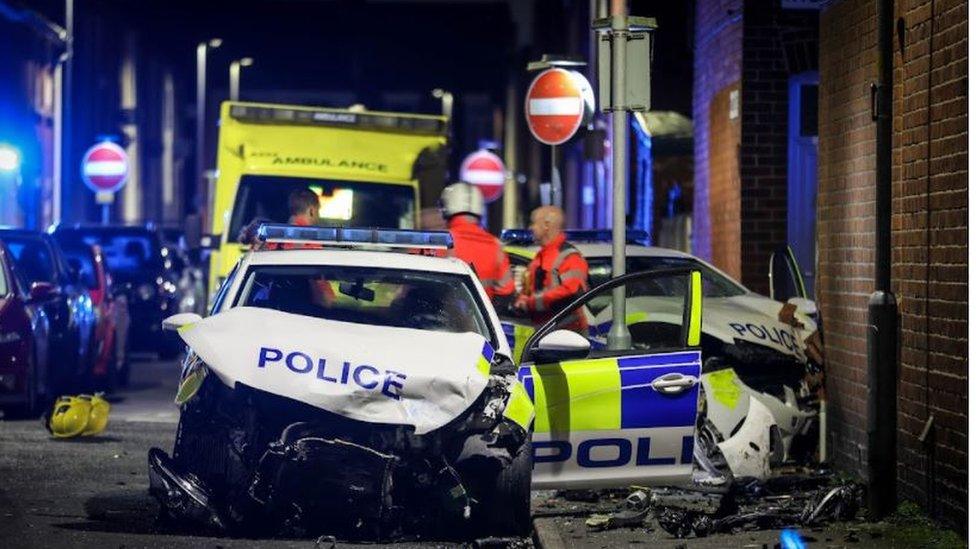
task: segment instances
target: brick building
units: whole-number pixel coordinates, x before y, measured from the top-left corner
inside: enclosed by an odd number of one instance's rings
[[[937,516],[965,528],[967,504],[968,384],[967,219],[968,215],[967,8],[966,0],[897,0],[895,4],[892,188],[892,284],[899,303],[901,330],[898,430],[899,497],[920,503]],[[820,159],[818,295],[823,313],[827,350],[831,367],[829,390],[832,457],[840,465],[855,471],[864,470],[865,452],[866,301],[873,288],[874,234],[874,125],[872,121],[870,83],[876,79],[877,41],[874,1],[841,0],[822,9],[820,27]],[[927,439],[919,440],[930,417],[934,420]]]
[[[694,97],[696,177],[695,253],[708,258],[756,292],[767,292],[766,272],[770,253],[787,241],[793,245],[803,269],[812,277],[815,257],[810,243],[816,214],[810,203],[790,205],[788,194],[790,157],[804,155],[803,146],[812,150],[814,171],[796,171],[796,186],[815,186],[815,124],[801,128],[800,119],[816,113],[817,11],[780,9],[778,0],[699,1],[696,13],[696,44]],[[787,222],[791,218],[805,218],[806,230],[800,230]],[[813,95],[802,93],[811,87]]]
[[[822,312],[828,363],[828,443],[831,460],[846,470],[864,475],[867,456],[866,441],[867,302],[874,288],[875,202],[875,123],[872,119],[871,83],[877,81],[877,22],[874,1],[700,0],[696,3],[694,96],[695,174],[694,251],[742,280],[750,288],[764,294],[769,253],[784,242],[792,246]],[[967,312],[967,123],[967,5],[965,0],[894,0],[894,93],[892,171],[892,284],[900,309],[898,429],[898,497],[918,502],[935,516],[966,528],[968,367]],[[931,417],[927,439],[919,440]]]

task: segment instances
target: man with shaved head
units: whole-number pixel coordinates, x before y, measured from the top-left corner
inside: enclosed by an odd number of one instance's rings
[[[563,211],[555,206],[542,206],[532,211],[530,228],[536,241],[541,247],[527,269],[521,295],[515,301],[515,308],[528,314],[538,328],[566,305],[587,290],[588,265],[579,251],[565,240]],[[585,336],[588,328],[587,322],[582,310],[578,309],[558,327],[575,331]]]

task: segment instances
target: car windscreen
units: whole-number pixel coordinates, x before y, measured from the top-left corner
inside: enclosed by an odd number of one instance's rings
[[[688,267],[697,269],[702,272],[702,289],[704,297],[712,298],[731,297],[745,294],[747,292],[725,276],[697,260],[684,257],[654,256],[631,256],[626,259],[626,272],[630,273],[662,268],[671,268]],[[589,265],[589,283],[591,288],[609,280],[612,276],[612,261],[610,257],[586,258]],[[678,278],[665,279],[667,285],[658,280],[653,283],[661,286],[657,289],[649,288],[644,288],[645,295],[674,296],[683,296],[686,290],[682,283],[677,282]],[[681,287],[668,287],[669,284],[676,284]]]
[[[81,242],[75,243],[67,243],[59,242],[62,251],[69,264],[73,264],[78,267],[79,275],[79,281],[86,289],[98,289],[97,279],[94,260],[94,255],[90,246]]]
[[[14,258],[15,267],[26,286],[30,287],[34,282],[45,282],[57,285],[59,283],[56,270],[55,259],[48,244],[41,237],[17,236],[4,236],[3,239]]]
[[[230,241],[235,241],[242,228],[255,219],[266,219],[273,222],[286,223],[289,218],[289,195],[296,190],[310,189],[319,198],[318,219],[317,225],[328,226],[370,227],[410,229],[414,227],[414,188],[405,185],[284,177],[246,175],[241,178],[228,232]]]
[[[486,313],[480,306],[470,279],[462,275],[380,268],[340,266],[253,266],[248,270],[234,305],[259,307],[324,319],[378,326],[397,327],[456,333],[475,332],[494,344],[495,340],[486,320]]]
[[[123,230],[100,230],[96,229],[88,230],[76,230],[60,231],[55,234],[59,242],[72,243],[82,243],[86,245],[98,245],[101,249],[109,270],[114,278],[127,282],[155,277],[162,268],[162,258],[160,244],[157,238],[149,231],[129,229]]]

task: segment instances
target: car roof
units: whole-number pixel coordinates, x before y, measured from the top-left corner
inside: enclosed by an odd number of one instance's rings
[[[331,248],[252,251],[245,255],[244,261],[250,265],[327,265],[402,269],[406,270],[435,272],[464,275],[470,275],[470,268],[462,261],[456,258],[437,257],[399,252],[357,249]]]
[[[674,249],[650,246],[630,245],[626,245],[625,250],[625,255],[631,257],[635,256],[648,257],[678,257],[683,258],[696,259],[695,257],[687,253]],[[570,242],[586,258],[609,257],[612,255],[612,244],[602,242],[598,243],[588,242]],[[531,252],[534,255],[538,250],[540,246],[534,245],[527,246],[513,245],[507,245],[506,248],[512,248]]]

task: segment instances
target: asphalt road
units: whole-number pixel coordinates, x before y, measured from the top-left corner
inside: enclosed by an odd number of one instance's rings
[[[38,420],[0,421],[0,548],[137,547],[260,547],[301,548],[332,547],[331,541],[236,539],[199,536],[157,524],[158,506],[148,493],[147,452],[153,445],[171,451],[179,411],[173,402],[179,369],[178,362],[162,362],[145,358],[134,362],[130,387],[110,397],[113,403],[108,427],[101,436],[65,440],[53,439]],[[423,545],[445,547],[453,544],[437,543]]]
[[[332,547],[332,541],[244,539],[206,537],[157,524],[158,508],[148,493],[146,453],[153,446],[171,450],[179,410],[173,403],[179,364],[146,359],[134,363],[131,387],[112,396],[113,404],[108,427],[101,436],[68,440],[53,440],[38,420],[0,421],[0,548],[65,547]],[[607,495],[592,503],[565,500],[551,492],[533,493],[537,545],[550,549],[565,547],[629,547],[643,545],[672,548],[715,547],[778,547],[780,531],[768,530],[685,540],[674,539],[649,519],[643,525],[595,532],[587,528],[584,520],[594,512],[611,513],[623,509],[622,493],[614,497]],[[884,528],[877,530],[857,523],[833,525],[829,528],[803,532],[811,547],[912,547]],[[451,547],[450,543],[409,544],[415,547]]]

